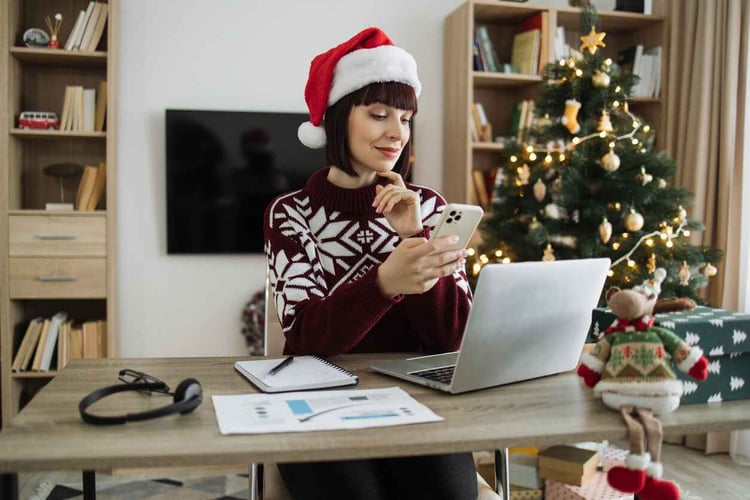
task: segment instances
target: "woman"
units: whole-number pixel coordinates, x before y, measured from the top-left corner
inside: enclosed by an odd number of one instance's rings
[[[350,352],[418,351],[434,354],[458,349],[470,306],[470,293],[464,272],[466,250],[456,250],[452,236],[429,242],[429,233],[446,201],[433,189],[404,183],[411,156],[411,126],[421,88],[413,57],[393,44],[379,28],[368,28],[344,43],[314,58],[305,92],[311,120],[300,127],[300,141],[311,147],[325,146],[328,166],[313,174],[303,189],[279,197],[268,206],[265,219],[266,250],[276,305],[286,339],[285,353],[335,355]],[[358,499],[413,498],[448,499],[477,498],[476,475],[471,454],[283,465],[278,467],[293,498],[337,498]]]

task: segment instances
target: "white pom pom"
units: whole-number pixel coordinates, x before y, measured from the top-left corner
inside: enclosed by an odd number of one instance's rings
[[[301,124],[298,129],[298,138],[304,145],[310,148],[315,149],[323,148],[326,144],[326,138],[325,129],[321,126],[315,126],[309,121],[308,121]]]

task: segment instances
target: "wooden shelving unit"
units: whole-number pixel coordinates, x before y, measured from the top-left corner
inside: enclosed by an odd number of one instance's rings
[[[22,43],[22,34],[30,27],[44,27],[44,16],[64,15],[58,39],[63,47],[74,25],[78,13],[89,5],[89,0],[8,0],[0,6],[0,397],[2,424],[6,424],[37,391],[57,374],[56,370],[45,372],[12,372],[11,363],[29,321],[36,316],[49,317],[59,311],[67,311],[70,317],[82,320],[107,318],[106,355],[117,355],[116,196],[117,41],[119,0],[110,0],[104,37],[95,51],[67,51],[63,49],[29,48]],[[94,89],[101,80],[107,81],[107,111],[105,132],[65,132],[54,130],[25,130],[17,127],[19,113],[30,110],[55,111],[61,117],[65,87],[73,84]],[[46,165],[63,162],[85,165],[107,162],[107,181],[103,209],[92,211],[55,212],[44,210],[47,201],[60,201],[60,181],[44,175],[42,170]],[[62,183],[67,202],[73,201],[80,178],[68,178]],[[66,280],[39,280],[43,273],[66,276]]]
[[[542,34],[550,48],[548,62],[554,62],[554,39],[556,26],[564,26],[568,43],[575,48],[579,47],[580,9],[569,7],[551,7],[484,0],[468,0],[446,18],[444,28],[444,144],[443,193],[449,202],[470,202],[474,199],[473,170],[488,170],[497,166],[503,147],[497,144],[472,141],[470,127],[472,102],[482,102],[495,136],[508,136],[514,106],[519,100],[539,98],[544,81],[540,75],[509,74],[474,71],[473,66],[472,43],[475,25],[480,24],[486,25],[501,62],[510,61],[513,38],[524,20],[540,12],[547,12],[549,21],[547,32]],[[646,48],[662,46],[662,74],[661,95],[657,98],[635,98],[630,101],[631,110],[657,129],[657,149],[663,149],[665,133],[668,123],[665,115],[668,57],[668,19],[661,15],[647,15],[622,12],[600,11],[598,30],[607,33],[604,54],[616,61],[618,51],[642,43]],[[654,0],[654,13],[665,12],[663,0]]]

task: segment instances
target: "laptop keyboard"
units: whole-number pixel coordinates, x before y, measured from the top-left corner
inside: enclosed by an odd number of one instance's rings
[[[412,375],[430,380],[445,384],[450,384],[455,370],[455,365],[442,367],[410,372],[410,375]]]

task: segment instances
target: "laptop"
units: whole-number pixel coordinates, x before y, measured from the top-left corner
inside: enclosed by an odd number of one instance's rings
[[[481,270],[475,290],[474,298],[459,351],[399,360],[376,361],[371,367],[375,371],[454,394],[526,380],[572,370],[577,364],[589,329],[593,309],[597,306],[610,264],[609,258],[598,258],[544,262],[525,262],[506,264],[487,264]]]

